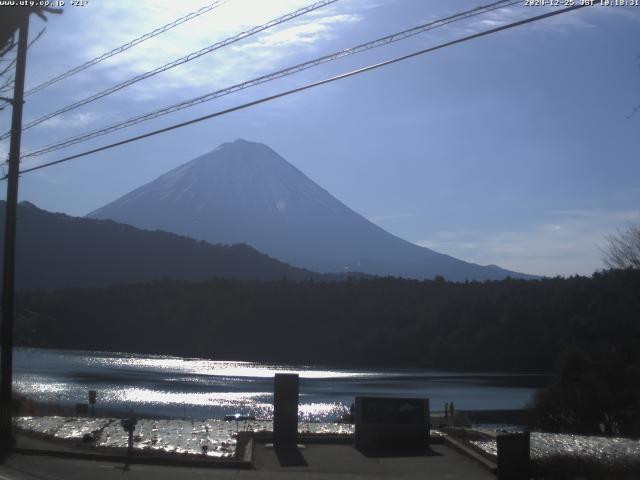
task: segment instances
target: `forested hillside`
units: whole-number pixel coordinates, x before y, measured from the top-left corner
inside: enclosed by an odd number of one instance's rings
[[[16,264],[16,282],[19,287],[52,289],[68,286],[98,286],[125,283],[148,282],[165,278],[176,280],[205,281],[216,277],[265,281],[278,280],[284,277],[295,280],[322,278],[322,275],[292,266],[269,257],[244,244],[228,245],[215,245],[166,232],[144,230],[110,221],[81,218],[45,211],[28,202],[22,202],[18,208]],[[0,224],[4,222],[5,202],[0,202]],[[3,237],[0,237],[0,250],[3,245]],[[336,274],[325,278],[338,278]]]

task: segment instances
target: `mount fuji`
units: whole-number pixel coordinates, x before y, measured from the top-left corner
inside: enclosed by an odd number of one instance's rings
[[[389,233],[346,206],[266,145],[237,139],[188,162],[89,214],[91,218],[108,219],[146,229],[167,231],[209,242],[227,244],[246,243],[275,258],[297,266],[321,272],[341,272],[350,271],[422,279],[432,278],[438,275],[452,281],[499,279],[509,276],[517,278],[534,278],[528,275],[506,270],[494,265],[484,266],[463,261],[411,243]]]

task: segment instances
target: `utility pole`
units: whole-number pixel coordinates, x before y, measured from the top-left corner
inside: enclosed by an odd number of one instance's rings
[[[23,99],[30,9],[22,8],[20,14],[19,34],[15,73],[14,93],[12,103],[12,116],[6,205],[2,297],[2,320],[0,331],[0,459],[5,459],[11,449],[12,435],[12,376],[13,354],[15,254],[19,166],[21,142]]]

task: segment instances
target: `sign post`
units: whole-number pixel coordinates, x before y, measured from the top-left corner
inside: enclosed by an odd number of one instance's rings
[[[137,423],[137,419],[133,417],[121,420],[121,424],[124,430],[128,432],[128,446],[127,455],[131,455],[133,452],[133,434],[135,427]]]
[[[97,391],[95,390],[89,390],[88,395],[89,404],[91,405],[92,416],[95,417],[95,407],[97,395]]]

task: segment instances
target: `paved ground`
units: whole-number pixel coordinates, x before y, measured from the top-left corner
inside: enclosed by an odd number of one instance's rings
[[[350,480],[361,479],[372,480],[407,479],[438,480],[442,479],[495,480],[496,477],[468,458],[445,446],[433,446],[433,454],[428,456],[397,458],[367,458],[352,446],[342,445],[310,445],[299,451],[302,456],[286,455],[279,459],[274,450],[258,443],[255,447],[255,470],[233,470],[137,465],[126,466],[122,464],[98,461],[77,460],[14,454],[0,468],[0,480],[83,480],[87,479],[104,480],[116,479],[139,480],[199,479],[212,478],[216,479],[259,480],[267,479]],[[280,460],[290,463],[300,462],[308,465],[284,467],[280,466]]]

